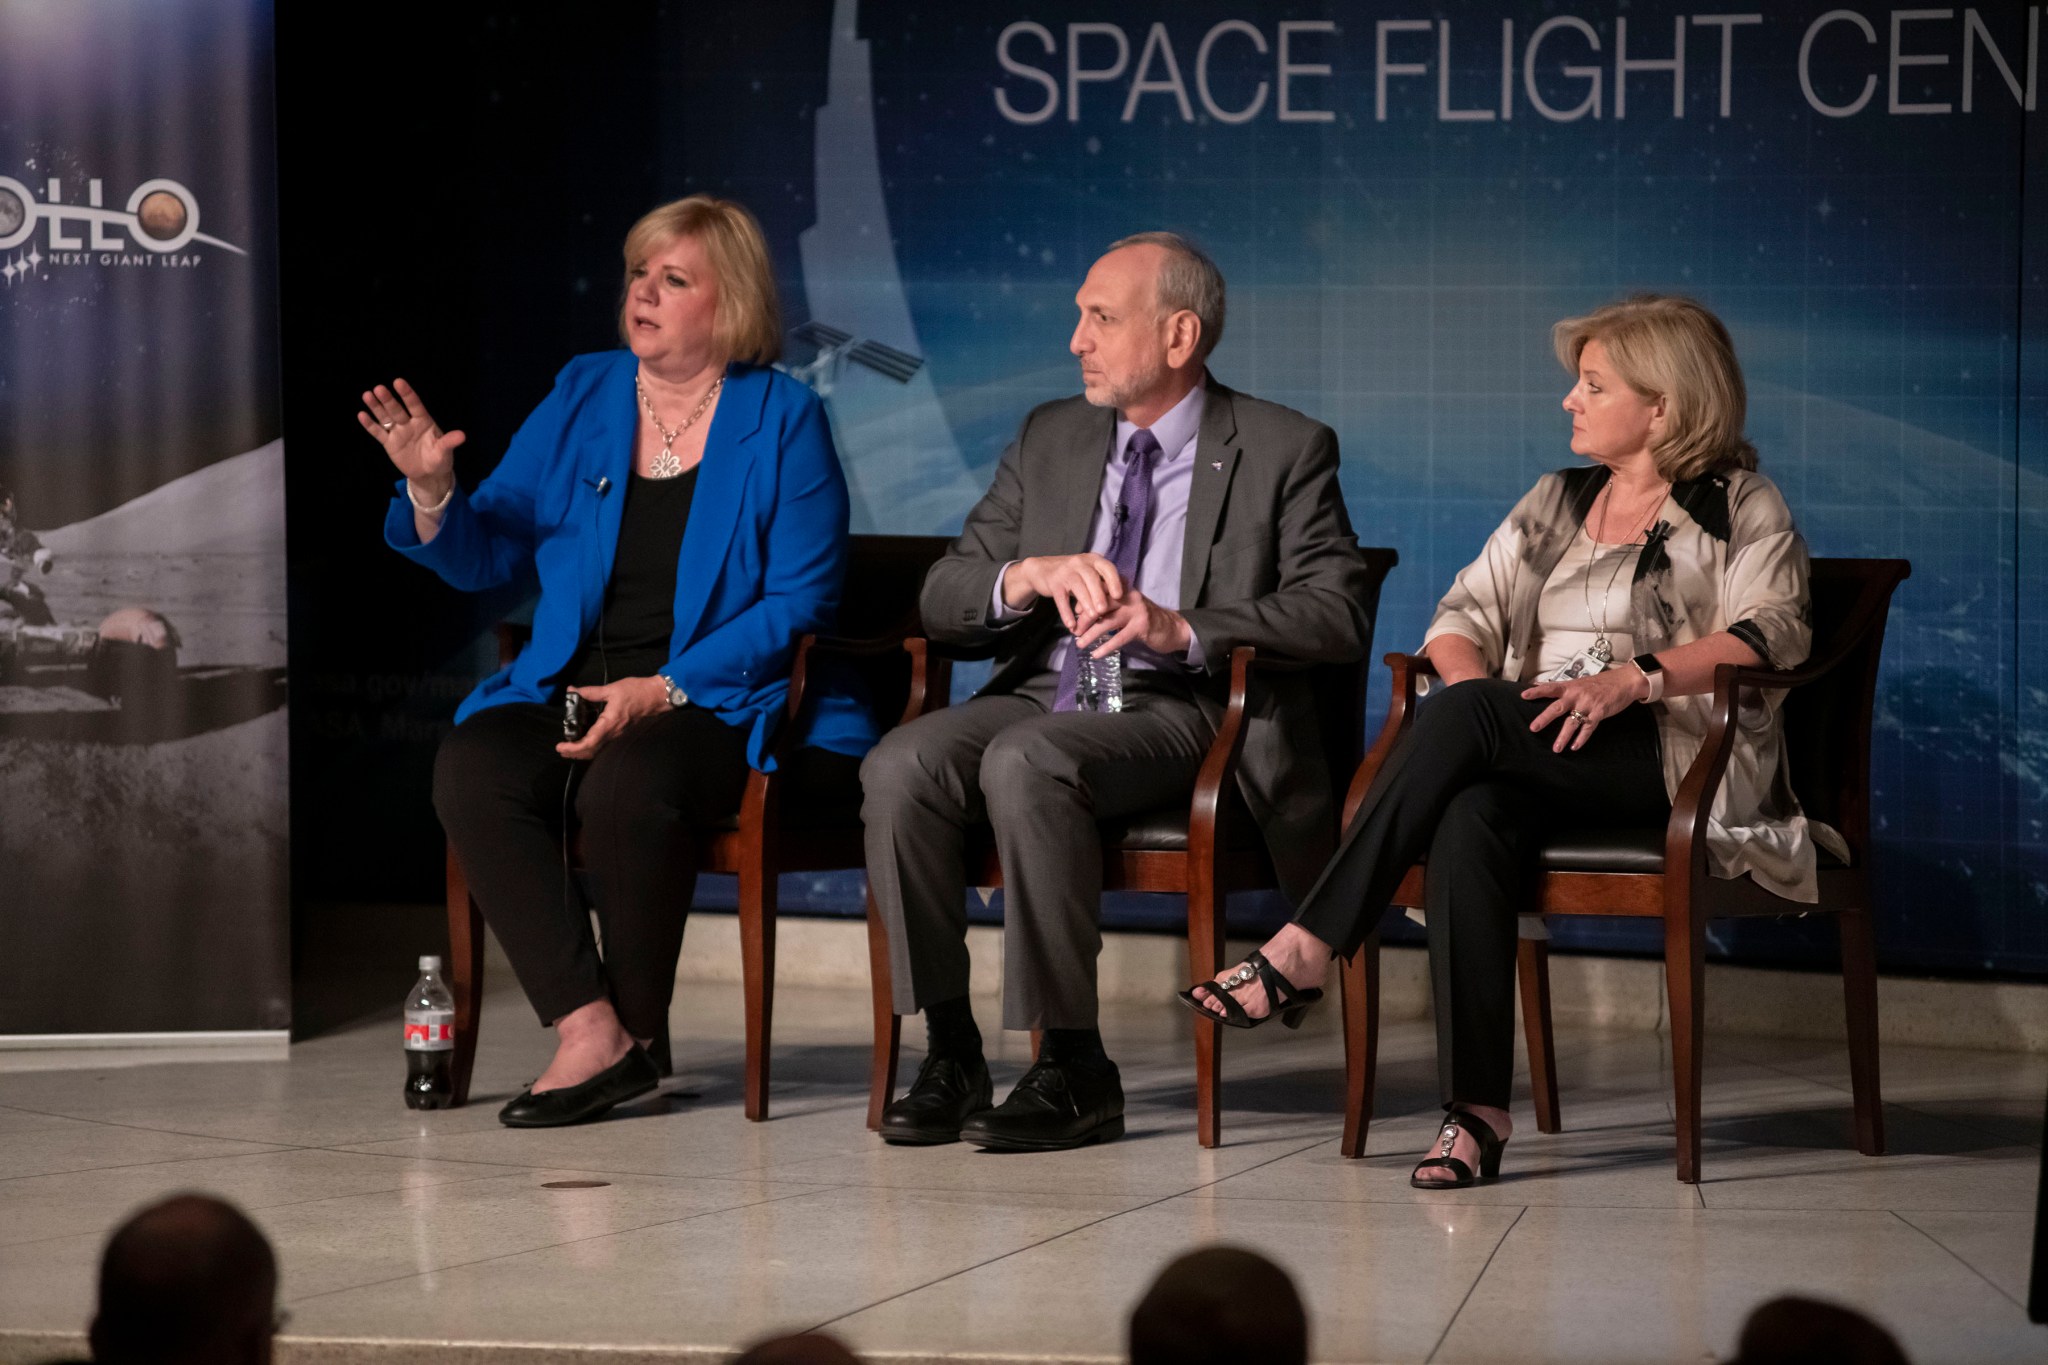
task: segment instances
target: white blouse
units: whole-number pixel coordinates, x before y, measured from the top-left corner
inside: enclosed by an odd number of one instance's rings
[[[1624,664],[1636,655],[1631,630],[1631,583],[1642,544],[1596,544],[1582,526],[1545,582],[1537,607],[1536,632],[1518,680],[1531,683],[1551,676],[1582,651],[1591,648],[1603,631],[1610,645],[1609,665]]]
[[[1582,466],[1545,475],[1517,504],[1442,599],[1425,639],[1456,633],[1478,645],[1491,675],[1528,681],[1560,663],[1592,635],[1613,553],[1631,556],[1613,591],[1609,636],[1617,661],[1682,645],[1723,630],[1745,641],[1770,669],[1790,669],[1805,660],[1811,645],[1807,549],[1776,486],[1754,471],[1733,471],[1673,485],[1645,547],[1626,547],[1594,557],[1581,526],[1608,474],[1603,468]],[[1743,690],[1734,748],[1710,817],[1708,840],[1711,870],[1722,878],[1748,875],[1777,895],[1806,903],[1818,899],[1816,842],[1844,860],[1850,853],[1837,831],[1805,816],[1789,784],[1778,709],[1783,692]],[[1711,696],[1686,694],[1655,704],[1667,792],[1673,796],[1699,752],[1708,728]],[[1634,556],[1651,555],[1639,573]]]

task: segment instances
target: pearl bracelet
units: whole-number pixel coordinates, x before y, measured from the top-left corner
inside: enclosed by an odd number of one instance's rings
[[[432,517],[438,517],[443,513],[452,499],[455,486],[452,482],[448,490],[440,500],[430,506],[420,501],[412,484],[408,478],[406,485],[408,499],[419,513]]]

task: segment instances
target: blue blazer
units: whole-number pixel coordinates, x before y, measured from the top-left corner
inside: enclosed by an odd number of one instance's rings
[[[772,369],[733,364],[713,417],[678,562],[672,656],[662,669],[691,699],[730,725],[749,728],[749,762],[763,768],[785,704],[796,642],[804,633],[829,631],[835,619],[846,565],[849,497],[822,403],[810,388]],[[459,705],[457,723],[485,707],[512,702],[548,703],[561,697],[564,673],[582,641],[594,631],[616,552],[639,414],[635,356],[622,350],[575,357],[559,374],[554,388],[523,424],[496,470],[467,496],[458,486],[432,541],[420,543],[402,479],[385,519],[387,543],[459,589],[474,591],[506,585],[531,569],[540,582],[531,640],[512,664],[487,678]],[[810,714],[803,742],[858,757],[876,741],[873,719],[856,699],[824,685]]]

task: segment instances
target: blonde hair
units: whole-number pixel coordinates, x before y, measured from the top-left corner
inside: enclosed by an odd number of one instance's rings
[[[634,274],[660,246],[678,238],[695,238],[702,244],[720,288],[713,327],[715,345],[731,359],[754,364],[769,364],[781,356],[782,330],[778,291],[764,235],[755,217],[739,203],[700,193],[665,204],[644,215],[629,230],[623,246],[627,291]],[[627,338],[626,301],[622,296],[619,321],[622,338]]]
[[[1746,416],[1746,386],[1730,335],[1721,320],[1701,304],[1686,297],[1643,294],[1604,306],[1585,316],[1564,319],[1553,326],[1553,349],[1566,371],[1576,377],[1582,352],[1591,341],[1600,340],[1620,378],[1646,400],[1663,399],[1666,405],[1664,433],[1650,451],[1660,477],[1676,482],[1733,470],[1757,468],[1757,450],[1742,434]]]

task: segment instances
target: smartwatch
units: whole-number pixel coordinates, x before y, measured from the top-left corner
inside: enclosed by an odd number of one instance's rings
[[[1632,663],[1645,678],[1649,689],[1646,701],[1652,703],[1660,701],[1664,694],[1666,678],[1662,664],[1654,653],[1644,653],[1634,657]]]
[[[671,679],[665,674],[656,674],[664,686],[668,705],[672,708],[680,709],[688,704],[687,694]]]

